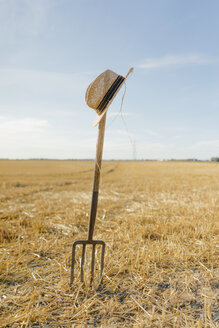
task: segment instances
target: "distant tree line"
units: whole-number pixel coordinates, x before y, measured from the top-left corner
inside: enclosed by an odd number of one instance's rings
[[[161,160],[155,159],[115,159],[109,159],[104,161],[139,161],[137,162],[144,161],[167,161],[186,162],[219,162],[219,157],[212,157],[210,160],[206,159],[207,160],[202,160],[194,158],[182,159],[177,159],[171,158],[173,159],[163,159],[165,160],[159,159]],[[82,159],[56,159],[38,158],[32,158],[28,159],[13,159],[11,160],[22,161],[93,161],[93,159],[92,158]],[[0,158],[0,161],[9,161],[12,159],[4,158]]]
[[[211,160],[213,162],[219,162],[219,157],[212,157]]]

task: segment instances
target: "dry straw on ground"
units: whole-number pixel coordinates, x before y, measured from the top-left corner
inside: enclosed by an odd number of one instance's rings
[[[217,253],[217,224],[219,216],[219,165],[215,163],[141,162],[103,162],[98,215],[95,230],[95,238],[104,240],[107,245],[103,283],[99,288],[89,289],[88,285],[82,286],[77,279],[73,287],[69,287],[71,247],[74,240],[86,238],[92,185],[93,162],[47,161],[0,161],[0,233],[1,251],[0,274],[1,284],[0,327],[176,327],[217,327],[219,323],[218,293],[219,289]]]

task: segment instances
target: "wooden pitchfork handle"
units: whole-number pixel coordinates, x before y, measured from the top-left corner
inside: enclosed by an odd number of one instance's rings
[[[94,174],[93,183],[93,187],[91,204],[90,213],[89,223],[88,238],[89,243],[93,240],[93,236],[96,217],[98,200],[99,187],[102,158],[103,149],[104,137],[105,130],[106,116],[106,112],[103,117],[99,123],[98,130],[98,136],[96,148],[96,156]]]

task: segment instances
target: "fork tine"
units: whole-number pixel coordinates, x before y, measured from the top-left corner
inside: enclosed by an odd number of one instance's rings
[[[71,269],[70,283],[70,287],[72,285],[74,278],[74,273],[75,257],[75,249],[77,244],[78,243],[74,242],[72,248],[72,254]]]
[[[84,272],[83,268],[84,266],[85,256],[86,244],[83,244],[82,252],[81,265],[81,282],[85,281],[84,280]]]
[[[102,246],[101,258],[100,273],[100,283],[102,283],[103,270],[104,266],[104,262],[105,248],[105,244],[103,241]]]
[[[95,248],[96,244],[93,244],[92,250],[92,254],[91,269],[91,285],[93,281],[94,271],[95,257]]]

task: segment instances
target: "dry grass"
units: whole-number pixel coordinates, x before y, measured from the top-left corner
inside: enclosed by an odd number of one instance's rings
[[[217,224],[219,216],[219,165],[214,163],[146,162],[103,162],[103,168],[98,213],[94,238],[103,239],[107,245],[103,285],[98,288],[89,289],[88,285],[82,286],[77,279],[73,287],[69,287],[71,247],[74,240],[86,238],[92,185],[93,169],[93,162],[33,161],[0,161],[0,233],[1,251],[0,274],[1,286],[0,327],[169,327],[217,327],[219,323],[218,294],[219,290],[217,252]]]

